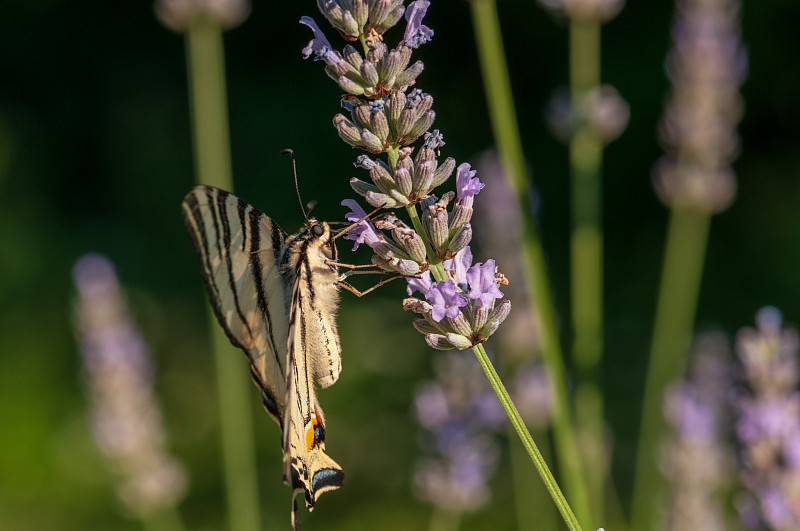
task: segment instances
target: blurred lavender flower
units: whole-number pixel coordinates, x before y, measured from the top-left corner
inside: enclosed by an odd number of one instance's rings
[[[494,434],[504,426],[507,418],[502,406],[489,385],[475,360],[460,353],[450,352],[435,361],[436,380],[422,383],[416,394],[414,404],[417,419],[426,432],[423,440],[431,456],[418,464],[415,474],[415,484],[420,497],[450,512],[470,511],[480,508],[490,499],[489,480],[496,470],[499,450]]]
[[[736,402],[737,414],[736,433],[741,447],[742,469],[742,481],[749,491],[749,495],[744,495],[737,501],[744,524],[751,530],[765,526],[774,531],[787,531],[800,529],[800,432],[800,391],[797,384],[800,379],[800,337],[794,328],[782,327],[782,316],[775,307],[764,307],[756,315],[757,329],[745,328],[737,334],[736,351],[743,365],[745,381],[750,391],[739,396]]]
[[[205,18],[215,21],[224,29],[229,29],[239,25],[247,18],[251,9],[251,4],[249,0],[155,0],[154,9],[157,17],[164,26],[178,33],[184,32],[194,23]]]
[[[574,104],[567,90],[558,90],[551,99],[545,112],[548,124],[554,136],[560,140],[566,142],[570,141],[575,133],[584,126],[589,126],[605,146],[620,136],[628,124],[630,110],[628,104],[611,85],[602,85],[584,93]]]
[[[564,15],[577,21],[586,22],[605,22],[616,16],[622,8],[624,4],[624,0],[538,0],[543,7],[560,15]]]
[[[88,254],[77,261],[72,272],[78,294],[77,315],[81,351],[86,371],[92,405],[91,422],[95,441],[119,479],[117,494],[127,508],[138,517],[144,519],[174,507],[184,495],[187,481],[185,468],[165,451],[166,444],[160,409],[153,388],[154,370],[143,339],[132,323],[112,263],[102,255]]]
[[[665,529],[680,531],[691,529],[707,531],[722,531],[728,528],[724,519],[723,501],[733,475],[733,450],[726,444],[730,414],[726,407],[733,384],[729,366],[730,350],[727,339],[722,333],[710,332],[701,335],[696,339],[686,381],[674,384],[665,395],[664,413],[673,430],[661,460],[662,471],[670,482],[671,505]]]
[[[667,59],[666,69],[673,88],[661,125],[660,134],[668,152],[655,166],[653,174],[654,185],[661,200],[669,206],[691,207],[706,212],[717,212],[725,209],[734,198],[736,185],[730,164],[738,155],[739,141],[735,128],[743,113],[743,104],[738,89],[747,74],[747,56],[740,37],[739,18],[740,0],[678,0],[678,12],[673,30],[673,48]]]

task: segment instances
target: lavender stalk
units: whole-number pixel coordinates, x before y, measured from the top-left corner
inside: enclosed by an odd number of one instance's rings
[[[747,57],[741,42],[738,15],[740,4],[739,0],[679,0],[673,35],[673,48],[667,60],[667,72],[674,87],[662,122],[662,136],[668,154],[658,162],[654,171],[654,184],[659,196],[671,209],[662,276],[657,305],[643,405],[637,460],[632,523],[635,530],[648,528],[654,513],[654,501],[660,479],[655,469],[654,452],[664,422],[658,412],[666,385],[682,373],[685,365],[696,307],[711,215],[725,209],[733,199],[735,183],[731,164],[737,154],[738,142],[735,126],[741,117],[742,105],[738,89],[746,74]]]
[[[420,291],[426,300],[410,297],[403,302],[404,308],[420,314],[413,324],[431,347],[443,350],[472,348],[570,529],[581,529],[490,362],[482,345],[498,328],[510,311],[510,301],[495,302],[504,296],[498,287],[508,282],[491,260],[473,265],[468,245],[472,237],[471,217],[474,198],[483,186],[468,163],[457,166],[456,190],[433,196],[432,191],[447,180],[457,165],[451,157],[439,163],[438,156],[445,143],[439,131],[427,132],[434,120],[433,98],[419,89],[408,90],[424,67],[420,61],[410,63],[412,51],[430,40],[435,33],[421,22],[431,2],[416,0],[405,8],[401,0],[334,0],[317,3],[323,15],[346,40],[361,43],[362,52],[350,45],[336,51],[311,17],[300,19],[315,34],[302,53],[325,63],[325,71],[347,95],[342,97],[342,107],[351,115],[337,114],[333,123],[343,141],[376,157],[361,156],[355,166],[368,171],[370,181],[352,178],[350,186],[372,206],[387,211],[369,220],[357,201],[347,200],[342,203],[352,211],[345,218],[357,224],[345,237],[373,249],[372,263],[380,269],[407,277],[410,293]],[[406,28],[401,43],[391,51],[384,42],[383,33],[405,16]],[[411,226],[402,221],[394,212],[406,210]],[[425,141],[414,156],[413,143],[421,137]]]
[[[218,2],[199,2],[192,0],[157,0],[153,6],[163,25],[185,35],[193,133],[196,182],[228,190],[234,189],[230,158],[222,31],[240,24],[249,14],[250,4],[248,0],[225,0]],[[260,506],[252,422],[252,416],[241,413],[251,408],[248,389],[241,384],[243,377],[239,356],[219,326],[209,305],[207,317],[215,362],[220,407],[221,437],[229,523],[231,529],[254,531],[261,528]]]
[[[99,255],[87,254],[74,265],[73,275],[78,294],[77,317],[81,348],[92,405],[91,422],[93,435],[111,470],[118,478],[117,495],[125,507],[147,527],[167,531],[181,531],[184,527],[176,508],[186,489],[187,475],[183,465],[165,451],[166,435],[163,427],[160,407],[154,393],[154,368],[143,339],[131,321],[113,266],[108,259]]]
[[[566,488],[582,522],[591,521],[589,497],[586,486],[584,469],[571,416],[567,390],[563,355],[550,294],[543,251],[530,204],[531,191],[526,176],[522,150],[504,58],[499,22],[494,1],[474,0],[471,4],[472,16],[483,75],[496,143],[508,177],[516,193],[524,221],[524,240],[522,251],[526,283],[531,291],[531,299],[537,311],[538,327],[541,335],[542,355],[552,388],[554,411],[553,426],[558,462],[563,472]]]

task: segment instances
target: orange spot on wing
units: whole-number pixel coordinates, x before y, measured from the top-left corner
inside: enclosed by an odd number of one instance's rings
[[[315,441],[315,431],[314,429],[318,422],[315,412],[311,418],[311,425],[307,428],[305,436],[306,440],[307,451],[310,451]]]

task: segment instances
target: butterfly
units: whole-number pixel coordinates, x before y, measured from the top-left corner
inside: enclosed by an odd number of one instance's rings
[[[281,429],[283,449],[283,481],[291,486],[294,497],[301,492],[310,511],[322,493],[342,487],[344,476],[341,467],[325,453],[325,420],[315,392],[315,383],[324,389],[336,382],[341,370],[341,348],[335,320],[341,284],[351,289],[338,274],[335,236],[328,223],[309,219],[298,233],[289,235],[262,212],[231,193],[208,186],[196,186],[187,193],[182,204],[183,219],[199,259],[206,288],[216,317],[231,342],[248,356],[253,380],[261,391],[264,407]],[[296,528],[299,524],[296,505],[293,501],[292,522]]]

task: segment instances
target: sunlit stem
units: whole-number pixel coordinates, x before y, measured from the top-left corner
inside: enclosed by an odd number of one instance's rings
[[[603,141],[588,122],[577,130],[570,140],[569,153],[571,180],[572,223],[571,246],[571,311],[573,336],[572,355],[578,374],[575,396],[576,417],[583,457],[594,465],[584,468],[593,517],[604,522],[604,484],[607,471],[603,413],[603,399],[600,382],[600,364],[603,352],[603,284],[602,191],[601,178]],[[588,92],[597,88],[600,83],[600,24],[596,21],[587,22],[573,19],[569,25],[570,45],[570,89],[573,108],[577,107]]]
[[[662,412],[664,392],[668,384],[684,372],[689,351],[710,222],[710,213],[675,207],[671,212],[660,285],[642,410],[633,501],[632,529],[649,529],[652,525],[659,487],[663,482],[663,477],[658,468],[656,450],[665,422]]]
[[[241,353],[236,351],[225,336],[209,306],[208,319],[216,365],[217,389],[220,405],[221,438],[229,524],[230,529],[252,531],[261,530],[251,408],[249,388],[245,384],[248,379]],[[198,183],[213,185],[226,190],[233,189],[230,162],[222,35],[219,24],[201,16],[186,34],[187,62],[189,75],[196,179]]]
[[[471,0],[471,6],[475,37],[479,55],[493,132],[506,175],[517,196],[524,219],[523,227],[524,235],[522,254],[525,277],[536,313],[541,339],[542,356],[551,388],[553,408],[553,428],[558,464],[563,472],[564,484],[580,521],[587,523],[592,521],[582,461],[575,435],[568,398],[563,356],[550,293],[543,251],[530,203],[531,190],[526,178],[525,165],[502,43],[500,27],[494,0]]]
[[[579,523],[535,443],[501,380],[488,357],[482,344],[478,344],[472,349],[509,418],[523,445],[527,451],[566,524],[571,531],[581,530]]]
[[[406,209],[413,226],[418,235],[422,238],[426,248],[426,252],[430,266],[430,270],[432,275],[436,281],[446,280],[447,276],[442,265],[442,261],[435,253],[423,229],[416,205],[408,205]]]

